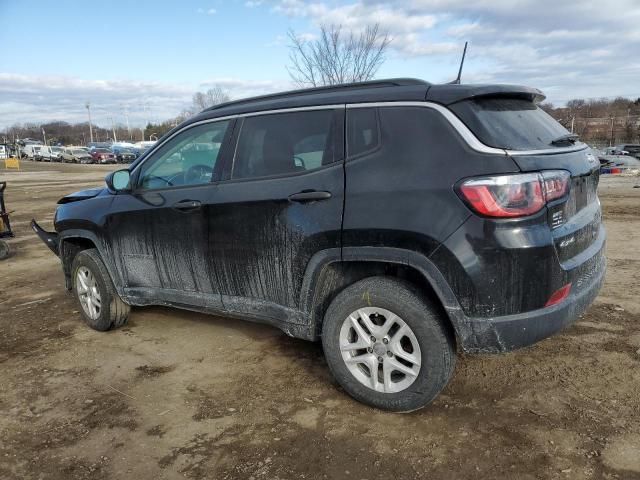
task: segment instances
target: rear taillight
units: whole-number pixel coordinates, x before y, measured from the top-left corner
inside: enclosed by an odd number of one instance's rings
[[[547,202],[563,197],[567,193],[570,175],[567,171],[558,170],[539,173],[531,173],[485,177],[467,180],[461,184],[459,189],[462,196],[474,211],[482,215],[491,217],[504,218],[510,218],[531,215],[541,210]]]
[[[570,176],[569,172],[562,170],[556,171],[545,171],[541,172],[542,182],[546,201],[549,202],[561,198],[567,194],[569,187],[569,182]]]

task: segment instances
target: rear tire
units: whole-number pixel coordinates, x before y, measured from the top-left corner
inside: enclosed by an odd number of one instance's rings
[[[455,340],[446,328],[441,313],[434,303],[417,292],[411,284],[390,277],[371,277],[353,284],[338,294],[327,309],[322,329],[322,343],[328,365],[333,375],[342,388],[358,401],[380,409],[403,412],[413,411],[428,405],[442,390],[451,378],[455,364]]]
[[[108,272],[96,249],[88,249],[80,252],[75,256],[72,265],[72,284],[74,294],[80,305],[85,322],[92,328],[99,331],[107,331],[126,324],[130,311],[130,307],[122,301],[116,292]]]

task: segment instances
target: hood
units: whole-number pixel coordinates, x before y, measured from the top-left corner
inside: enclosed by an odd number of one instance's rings
[[[104,191],[104,187],[97,187],[76,192],[65,196],[60,199],[57,203],[60,204],[64,204],[87,199],[93,198],[97,196]]]

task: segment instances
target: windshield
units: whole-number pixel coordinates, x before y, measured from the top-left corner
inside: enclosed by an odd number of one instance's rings
[[[58,147],[53,147],[51,148],[52,152],[61,152],[62,150],[62,148]]]
[[[76,149],[71,152],[75,155],[86,155],[86,151],[80,149]]]
[[[463,101],[449,107],[472,131],[483,143],[492,147],[516,150],[528,150],[557,148],[551,142],[569,133],[566,129],[534,103],[524,99],[497,97],[489,97]]]

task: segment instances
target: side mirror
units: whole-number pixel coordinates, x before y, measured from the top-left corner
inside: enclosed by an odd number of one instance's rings
[[[121,169],[123,170],[118,170],[107,175],[105,179],[108,188],[112,191],[117,192],[126,191],[130,190],[130,179],[131,181],[130,172],[128,169]]]

